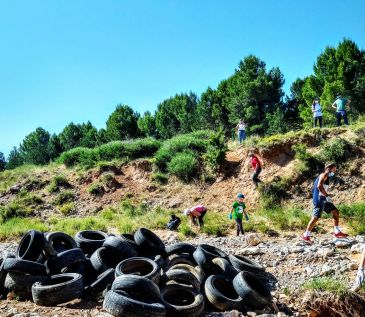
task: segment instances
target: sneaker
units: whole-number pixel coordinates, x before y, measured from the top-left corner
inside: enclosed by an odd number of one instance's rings
[[[336,234],[335,232],[334,236],[337,238],[344,238],[348,237],[348,234],[342,233],[343,232],[339,232]]]
[[[311,237],[310,236],[306,236],[302,235],[302,240],[306,243],[311,245],[312,243],[313,245],[313,241],[311,241]]]
[[[355,281],[351,290],[355,292],[356,291],[357,291],[361,288],[363,283],[365,279],[365,277],[364,268],[360,269],[359,268]]]

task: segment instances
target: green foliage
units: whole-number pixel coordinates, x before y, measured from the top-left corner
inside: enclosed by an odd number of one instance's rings
[[[158,173],[153,173],[151,176],[151,180],[154,182],[161,184],[167,184],[168,182],[168,175],[167,175],[163,173],[157,172]]]
[[[220,132],[212,133],[210,135],[206,152],[203,156],[204,161],[205,161],[207,166],[213,173],[217,172],[219,167],[224,163],[227,150],[228,150],[226,141],[222,130],[218,131]]]
[[[62,205],[66,203],[74,200],[75,199],[75,195],[73,191],[69,190],[65,190],[63,191],[62,191],[57,195],[53,201],[54,204],[57,205]]]
[[[280,205],[282,200],[288,197],[288,189],[290,185],[290,178],[279,178],[268,183],[264,183],[259,185],[258,189],[259,189],[261,199],[260,200],[263,209],[270,209],[275,208]]]
[[[347,224],[351,229],[352,233],[355,235],[361,235],[365,234],[365,225],[364,221],[365,213],[365,203],[363,202],[353,204],[349,205],[340,205],[339,208],[341,215],[341,217],[344,217]]]
[[[101,177],[101,182],[104,184],[108,184],[114,180],[115,178],[115,174],[111,172],[106,172],[108,173],[103,173]]]
[[[34,230],[38,230],[43,232],[50,231],[49,227],[41,220],[34,218],[21,218],[16,217],[9,219],[4,222],[0,223],[0,241],[6,240],[11,238],[12,240],[16,237],[20,237],[28,231],[32,229]],[[0,209],[1,211],[1,206]]]
[[[70,188],[72,187],[65,175],[56,175],[52,180],[49,186],[48,187],[48,191],[51,193],[59,192],[60,188]]]
[[[227,219],[227,215],[222,213],[214,212],[210,211],[212,212],[208,212],[204,218],[204,225],[201,230],[205,233],[209,235],[220,236],[226,235],[227,234],[231,224],[229,220]]]
[[[113,113],[109,117],[106,123],[106,129],[107,135],[110,141],[115,141],[134,138],[138,136],[138,128],[137,123],[139,116],[139,114],[133,111],[133,109],[126,105],[118,105]]]
[[[90,185],[87,190],[89,194],[96,196],[97,195],[101,195],[103,194],[105,190],[102,184],[98,183],[93,183],[95,184]]]
[[[12,150],[11,150],[7,159],[7,163],[6,168],[10,170],[13,169],[14,169],[20,166],[24,163],[24,158],[22,154],[18,148],[14,147],[13,148]]]
[[[145,112],[143,116],[138,118],[137,124],[139,129],[144,136],[149,137],[157,137],[156,121],[154,115],[153,115],[148,111],[146,112]]]
[[[198,171],[199,167],[198,161],[195,154],[192,152],[184,152],[176,154],[168,164],[168,171],[172,174],[187,182],[191,181],[196,175]]]
[[[167,139],[172,137],[177,134],[182,133],[187,133],[192,131],[192,127],[194,127],[194,122],[196,122],[195,113],[197,105],[197,96],[191,92],[190,94],[184,94],[176,95],[164,101],[158,105],[155,117],[156,122],[156,126],[158,133],[163,139]]]
[[[349,291],[346,285],[346,283],[342,280],[336,279],[332,277],[316,277],[304,283],[302,287],[305,289],[310,290],[325,292],[328,292],[337,295],[341,297],[342,297],[350,292]]]
[[[180,240],[183,240],[189,237],[195,237],[196,235],[196,234],[192,229],[188,223],[182,223],[178,228],[179,236]]]
[[[68,216],[75,213],[76,211],[76,207],[74,202],[69,202],[64,204],[59,207],[59,210],[63,215]]]
[[[30,216],[33,212],[32,208],[26,205],[23,201],[19,200],[16,199],[5,206],[0,206],[0,218],[1,222],[3,222],[13,217],[23,217]]]
[[[351,145],[345,140],[341,138],[335,138],[335,139],[329,141],[329,142],[325,143],[321,152],[321,156],[325,161],[330,162],[336,162],[337,164],[341,164],[345,162],[347,158],[351,156]]]
[[[317,174],[319,171],[323,169],[324,165],[324,163],[318,158],[321,156],[315,156],[311,154],[307,151],[307,146],[304,144],[297,144],[292,147],[292,148],[295,152],[295,158],[299,160],[299,161],[295,166],[295,170],[300,176],[301,177],[313,177],[313,175]]]
[[[77,217],[69,217],[65,218],[51,218],[48,225],[50,229],[49,231],[61,231],[66,233],[72,236],[77,232],[83,230],[100,230],[107,231],[107,224],[104,220],[99,217],[85,217],[81,218]]]
[[[4,155],[1,151],[0,154],[0,172],[4,171],[6,167],[6,160]]]

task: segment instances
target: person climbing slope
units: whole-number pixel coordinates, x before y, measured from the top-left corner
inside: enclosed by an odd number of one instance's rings
[[[237,196],[237,200],[233,203],[232,208],[230,215],[230,218],[235,220],[237,228],[237,235],[238,237],[241,232],[242,236],[244,233],[242,223],[243,215],[245,215],[245,218],[248,222],[249,218],[245,210],[246,206],[244,202],[245,197],[242,193],[238,193]]]
[[[313,215],[302,238],[307,244],[312,244],[310,237],[311,232],[317,222],[321,217],[323,210],[327,213],[332,213],[334,225],[334,236],[337,238],[347,237],[348,235],[341,232],[339,225],[339,212],[328,193],[328,189],[330,182],[330,178],[334,176],[336,171],[336,164],[332,163],[326,165],[324,170],[316,179],[314,183],[312,192],[313,196]]]
[[[252,175],[252,179],[255,185],[256,188],[261,181],[259,178],[258,178],[262,170],[262,164],[258,158],[254,153],[250,153],[249,155],[251,162],[252,170],[253,168],[254,172]]]

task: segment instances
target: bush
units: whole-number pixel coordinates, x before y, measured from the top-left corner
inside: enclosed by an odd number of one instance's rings
[[[33,209],[25,205],[20,201],[14,201],[9,203],[8,205],[4,206],[0,206],[0,218],[1,222],[3,222],[11,218],[16,217],[20,217],[20,218],[29,216],[33,214]]]
[[[113,181],[115,177],[115,174],[111,172],[106,172],[108,173],[103,173],[101,177],[103,183],[106,184],[107,184]]]
[[[78,147],[62,153],[58,161],[63,164],[67,167],[72,167],[76,165],[79,165],[87,167],[92,167],[99,159],[98,152],[94,149],[86,148],[82,147]]]
[[[95,196],[104,194],[104,190],[105,192],[103,185],[99,183],[95,183],[91,185],[88,188],[88,193],[92,195],[96,195]]]
[[[53,201],[55,205],[61,205],[74,200],[75,198],[75,194],[70,190],[64,190],[66,191],[61,191]]]
[[[63,175],[56,175],[52,180],[48,188],[48,191],[51,193],[58,192],[61,187],[66,188],[70,188],[72,187],[70,183],[68,182],[67,178]]]
[[[199,169],[198,161],[194,153],[190,152],[184,152],[182,153],[178,153],[168,164],[168,171],[172,174],[187,182],[188,182],[194,178],[197,174]]]
[[[166,174],[160,173],[153,173],[151,176],[151,180],[154,182],[161,184],[167,184],[168,182],[168,176]]]
[[[316,277],[304,283],[303,286],[304,289],[319,291],[323,291],[335,294],[341,297],[345,295],[349,292],[347,287],[344,281],[336,279],[332,277]]]
[[[295,151],[295,158],[299,160],[299,164],[298,162],[295,167],[295,171],[302,177],[311,177],[316,174],[321,170],[323,169],[324,165],[325,164],[321,161],[320,156],[315,156],[307,152],[307,146],[304,144],[297,144],[299,145],[295,145],[291,148]]]
[[[74,203],[72,202],[68,203],[66,203],[60,206],[59,209],[59,210],[63,215],[67,216],[72,214],[76,212],[76,207]]]
[[[261,196],[261,205],[263,209],[269,209],[274,208],[280,205],[282,200],[288,197],[288,188],[290,184],[290,178],[279,178],[269,183],[261,183],[258,188]]]
[[[349,156],[351,156],[351,147],[349,143],[345,140],[340,138],[336,138],[332,140],[331,140],[324,145],[322,150],[321,153],[321,157],[323,157],[326,162],[334,162],[338,164],[344,163]]]
[[[365,222],[363,221],[365,216],[365,203],[363,202],[359,202],[361,203],[357,203],[350,205],[340,205],[339,208],[342,217],[346,218],[346,223],[350,226],[351,230],[354,235],[358,235],[365,234]]]
[[[228,149],[225,140],[224,135],[222,131],[219,132],[210,134],[209,142],[206,153],[203,156],[203,158],[211,172],[216,173],[221,165],[224,163],[227,149]]]

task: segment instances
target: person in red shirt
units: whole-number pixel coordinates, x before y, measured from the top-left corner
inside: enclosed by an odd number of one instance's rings
[[[197,225],[201,228],[203,227],[204,223],[203,219],[207,211],[207,207],[206,207],[203,205],[198,205],[191,208],[185,209],[182,213],[190,218],[190,226],[192,227],[193,224]]]
[[[251,160],[251,165],[254,172],[252,176],[252,179],[255,185],[256,188],[258,185],[261,181],[258,177],[262,170],[262,164],[256,155],[252,153],[250,153],[249,156]]]

